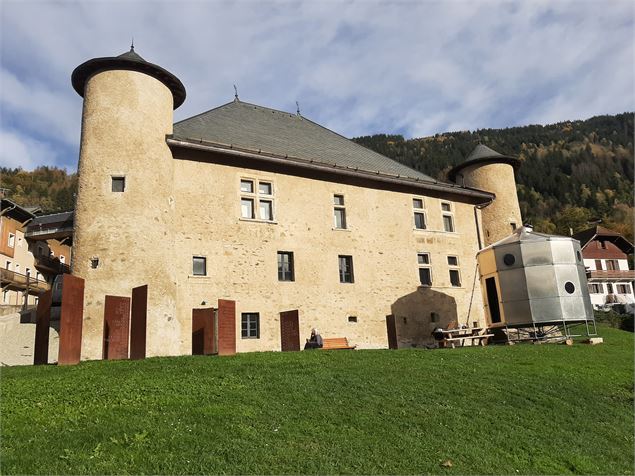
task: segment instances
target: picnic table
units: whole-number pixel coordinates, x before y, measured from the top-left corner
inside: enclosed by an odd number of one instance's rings
[[[460,344],[460,347],[464,347],[466,342],[469,342],[473,345],[479,345],[483,346],[486,345],[488,339],[494,335],[481,332],[485,330],[481,327],[474,327],[470,328],[466,327],[465,328],[461,328],[442,330],[443,336],[441,343],[455,349],[456,344]]]

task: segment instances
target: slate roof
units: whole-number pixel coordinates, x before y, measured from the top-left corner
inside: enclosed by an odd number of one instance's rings
[[[494,163],[506,163],[511,165],[515,168],[519,167],[521,162],[518,158],[512,156],[504,155],[482,144],[478,144],[463,162],[452,168],[448,173],[448,180],[455,181],[458,173],[464,168],[472,165]]]
[[[66,225],[72,227],[74,219],[74,211],[67,211],[58,213],[37,216],[29,223],[29,227],[42,225],[54,223],[58,223]]]
[[[358,144],[302,116],[236,100],[232,102],[174,124],[173,138],[178,139],[201,140],[217,144],[237,147],[284,157],[292,157],[369,172],[386,174],[435,183],[440,183],[431,177],[410,168]]]
[[[172,93],[173,97],[173,108],[176,109],[184,102],[186,95],[185,88],[180,80],[170,72],[159,66],[149,62],[144,59],[134,51],[134,45],[129,51],[115,57],[106,57],[94,58],[87,61],[76,67],[71,76],[72,85],[78,94],[83,97],[86,83],[93,75],[103,71],[112,70],[128,70],[140,72],[156,78],[168,87]]]

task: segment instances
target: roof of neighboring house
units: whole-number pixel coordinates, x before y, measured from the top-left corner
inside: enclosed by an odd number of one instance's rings
[[[78,66],[72,73],[71,80],[73,87],[80,96],[84,97],[84,89],[87,82],[93,75],[103,71],[114,70],[127,70],[140,72],[153,77],[162,82],[172,92],[174,104],[174,109],[178,108],[184,101],[186,96],[185,88],[181,81],[171,73],[158,65],[149,62],[144,59],[134,51],[134,46],[131,46],[131,50],[115,57],[106,57],[94,58],[87,61]]]
[[[458,174],[463,168],[474,165],[481,164],[483,165],[493,163],[506,163],[513,166],[515,168],[519,168],[521,161],[517,158],[512,156],[504,155],[482,144],[478,144],[465,160],[465,161],[452,168],[448,173],[448,180],[455,181]]]
[[[592,241],[597,237],[601,237],[615,244],[623,252],[627,254],[633,253],[634,245],[620,234],[614,231],[599,225],[593,227],[574,234],[573,238],[577,239],[581,244],[581,248],[583,249]]]
[[[8,199],[1,199],[0,202],[1,215],[10,217],[22,223],[31,219],[35,217],[35,214],[28,209],[27,207],[23,207]]]
[[[72,226],[74,214],[74,211],[68,211],[57,213],[37,216],[29,223],[29,227],[48,224],[57,223],[63,223],[68,222]]]

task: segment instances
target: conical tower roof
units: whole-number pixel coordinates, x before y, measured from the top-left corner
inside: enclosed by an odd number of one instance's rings
[[[519,167],[521,162],[518,158],[512,156],[504,155],[482,144],[478,144],[468,156],[465,161],[452,168],[448,173],[448,178],[455,183],[456,176],[463,168],[474,165],[484,165],[496,163],[506,163],[513,166],[515,169]]]
[[[102,57],[89,60],[78,66],[72,73],[71,80],[73,87],[79,95],[83,97],[86,83],[93,75],[103,71],[114,70],[125,70],[141,72],[150,76],[162,82],[165,86],[169,88],[173,96],[174,109],[178,108],[184,101],[186,96],[185,88],[181,81],[174,75],[160,66],[149,62],[144,59],[134,51],[134,46],[131,46],[131,50],[115,57]]]

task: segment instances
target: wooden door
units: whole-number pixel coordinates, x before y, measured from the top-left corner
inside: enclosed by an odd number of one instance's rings
[[[300,351],[299,313],[298,310],[280,312],[281,343],[281,351]]]

